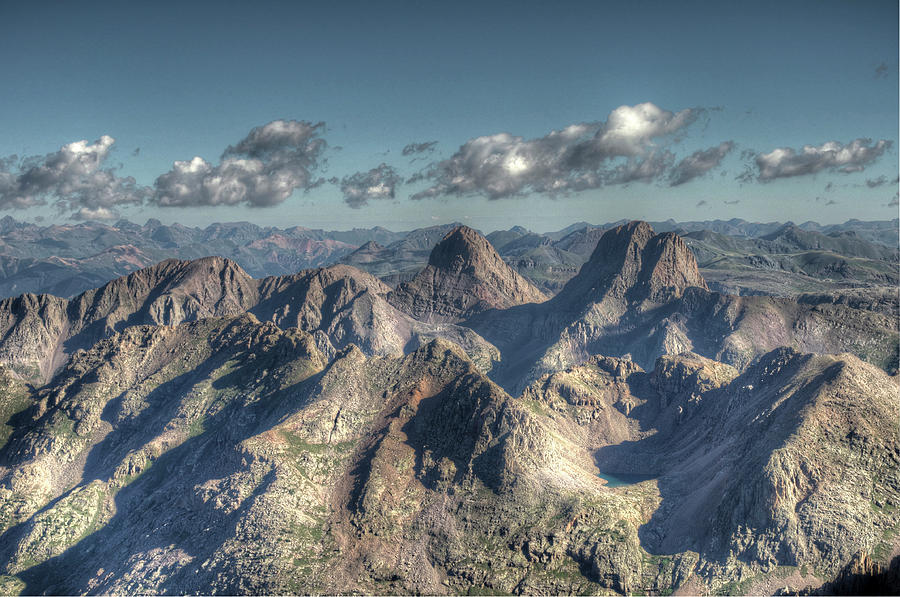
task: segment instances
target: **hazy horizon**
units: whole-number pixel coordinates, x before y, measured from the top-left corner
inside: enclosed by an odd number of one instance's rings
[[[191,228],[202,229],[219,225],[251,224],[265,228],[281,230],[297,227],[328,232],[341,232],[357,230],[369,230],[380,228],[396,233],[410,232],[418,229],[444,226],[456,223],[474,228],[484,234],[500,231],[506,231],[518,226],[538,234],[550,234],[580,224],[600,227],[634,221],[646,221],[652,224],[666,223],[679,224],[690,224],[720,222],[741,221],[751,224],[769,225],[774,224],[803,226],[809,224],[819,225],[823,227],[839,226],[853,222],[867,223],[888,222],[900,223],[900,218],[895,217],[878,220],[865,220],[854,218],[831,224],[809,220],[800,221],[786,220],[772,220],[768,221],[748,220],[741,218],[713,218],[706,220],[677,220],[673,218],[658,220],[639,218],[623,218],[618,220],[600,221],[575,220],[556,228],[531,228],[522,224],[512,223],[503,228],[484,228],[471,223],[457,220],[435,221],[427,225],[414,228],[392,228],[376,224],[371,226],[354,226],[342,228],[326,228],[287,223],[277,224],[259,224],[248,220],[214,221],[193,225],[180,222],[175,219],[168,221],[161,218],[149,217],[144,219],[123,217],[115,220],[104,221],[98,220],[64,220],[58,221],[42,220],[36,221],[20,219],[6,214],[18,222],[23,222],[41,227],[62,226],[87,226],[92,225],[115,226],[124,220],[144,227],[153,219],[166,226],[178,224]]]

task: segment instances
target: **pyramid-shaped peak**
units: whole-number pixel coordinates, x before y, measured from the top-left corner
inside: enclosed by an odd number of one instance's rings
[[[507,264],[503,260],[486,238],[472,228],[460,225],[449,231],[431,252],[428,265],[411,281],[399,285],[388,299],[394,306],[418,319],[430,321],[459,321],[488,309],[501,309],[526,303],[546,301],[546,296]]]
[[[620,225],[605,232],[591,256],[590,261],[599,258],[608,258],[610,254],[625,254],[632,248],[643,249],[655,234],[651,225],[644,221],[632,221],[626,224]]]
[[[467,226],[461,225],[449,231],[430,253],[429,264],[437,268],[458,271],[466,267],[479,266],[496,266],[505,265],[499,255],[487,239],[477,231]]]
[[[380,251],[383,247],[374,240],[369,240],[357,249],[359,251]]]

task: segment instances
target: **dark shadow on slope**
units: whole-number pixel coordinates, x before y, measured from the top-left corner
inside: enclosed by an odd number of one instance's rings
[[[201,380],[208,379],[211,373],[226,363],[234,354],[215,353],[195,368],[161,384],[147,395],[144,400],[150,405],[138,413],[137,417],[117,423],[116,419],[125,399],[125,392],[107,402],[101,414],[101,420],[111,425],[113,429],[102,441],[92,447],[88,455],[83,477],[83,485],[97,479],[108,481],[113,474],[116,466],[123,460],[128,453],[146,444],[148,440],[160,434],[169,427],[173,414],[172,410],[180,405],[185,395]]]
[[[116,515],[102,529],[86,537],[63,553],[17,575],[27,584],[22,594],[72,594],[104,592],[103,585],[91,587],[91,581],[102,578],[101,569],[117,578],[130,569],[134,559],[142,557],[156,549],[169,550],[173,545],[191,559],[189,564],[180,568],[169,561],[172,575],[158,590],[165,594],[209,591],[209,586],[196,571],[230,538],[235,536],[240,521],[252,505],[255,498],[265,492],[274,480],[275,472],[271,469],[247,497],[243,498],[236,509],[228,512],[213,507],[214,500],[204,503],[193,492],[193,486],[214,478],[224,478],[240,470],[241,458],[237,450],[225,456],[221,447],[201,436],[188,441],[162,456],[146,474],[120,491],[115,497]],[[186,474],[184,462],[198,455],[219,459],[218,463],[197,476]],[[224,593],[241,593],[239,586],[222,587]],[[206,578],[212,578],[212,571],[207,571]]]
[[[130,560],[157,548],[166,549],[173,545],[191,558],[190,565],[172,565],[172,575],[159,589],[164,593],[209,592],[209,580],[216,577],[216,570],[206,570],[202,576],[195,572],[225,541],[236,536],[237,526],[252,504],[254,498],[264,493],[275,479],[273,467],[236,509],[227,511],[215,507],[215,499],[205,500],[198,496],[197,487],[212,479],[224,479],[247,468],[246,456],[238,446],[241,441],[259,434],[270,426],[259,422],[279,417],[292,405],[288,399],[306,380],[283,390],[274,392],[251,404],[235,400],[207,419],[204,432],[161,455],[144,474],[118,492],[115,498],[116,514],[108,524],[59,555],[18,574],[26,583],[25,594],[75,594],[88,591],[89,584],[100,568],[120,579],[121,573],[130,569]],[[249,585],[228,585],[216,588],[225,593],[243,593],[250,589]],[[228,567],[228,562],[220,562],[220,566]],[[93,590],[102,591],[102,585]]]
[[[96,571],[102,568],[114,574],[129,569],[129,559],[151,549],[175,546],[194,558],[186,568],[173,567],[174,575],[161,590],[165,593],[208,592],[209,588],[194,572],[196,565],[207,560],[224,541],[235,535],[234,527],[255,497],[264,492],[274,479],[274,469],[269,465],[269,474],[235,512],[226,513],[214,507],[215,500],[200,499],[196,488],[209,480],[222,479],[247,468],[247,455],[238,447],[241,442],[268,429],[305,403],[310,389],[321,376],[320,372],[282,389],[264,390],[258,399],[248,402],[242,388],[248,383],[264,388],[271,379],[258,380],[259,373],[291,359],[277,345],[273,350],[256,352],[256,359],[241,359],[239,367],[213,383],[220,389],[231,387],[238,391],[220,409],[205,419],[202,432],[159,456],[140,476],[115,495],[115,517],[105,526],[59,555],[18,575],[27,583],[25,594],[44,592],[71,594],[85,592]],[[144,444],[162,431],[166,424],[165,407],[178,407],[191,384],[182,376],[169,381],[158,397],[162,402],[158,408],[116,431],[116,438],[106,445],[102,442],[91,450],[85,481],[109,478],[118,463],[115,459]],[[10,552],[36,523],[33,516],[4,533],[0,545],[8,545]],[[230,351],[215,353],[199,367],[206,375],[237,353]],[[228,593],[244,593],[253,587],[234,585],[222,590]],[[70,494],[70,490],[40,510],[45,511]]]
[[[866,562],[861,563],[856,559],[843,568],[835,580],[825,583],[819,587],[797,591],[789,591],[778,590],[774,595],[796,595],[800,596],[817,595],[855,595],[859,596],[900,595],[900,556],[895,556],[887,566],[876,563]]]
[[[448,483],[459,484],[472,475],[493,491],[499,491],[503,483],[503,444],[496,441],[502,436],[501,425],[505,407],[488,384],[470,374],[458,379],[442,391],[419,402],[417,412],[401,429],[409,439],[408,444],[414,449],[416,457],[415,469],[421,482],[431,491],[443,491]],[[440,462],[445,458],[452,462],[455,471],[452,478],[445,478],[446,471],[441,471]],[[425,451],[437,466],[425,467]],[[494,445],[482,443],[489,438]]]
[[[773,450],[781,448],[802,422],[802,410],[814,397],[816,392],[834,377],[838,366],[828,368],[787,399],[780,402],[774,412],[768,412],[791,376],[809,357],[798,357],[789,371],[784,371],[761,387],[762,371],[778,350],[764,357],[728,386],[706,392],[693,412],[685,408],[683,418],[677,419],[673,405],[661,413],[656,423],[659,432],[646,438],[605,447],[596,452],[595,461],[599,469],[656,477],[661,503],[648,522],[637,530],[642,547],[651,554],[665,556],[690,550],[699,552],[705,559],[725,563],[731,556],[750,561],[749,553],[731,554],[730,538],[743,526],[763,530],[772,527],[765,500],[771,489],[765,468]],[[782,544],[777,557],[781,565],[797,565]],[[756,393],[745,388],[754,386]]]

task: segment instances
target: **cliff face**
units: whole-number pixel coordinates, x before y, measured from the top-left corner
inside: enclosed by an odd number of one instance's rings
[[[681,296],[686,288],[693,286],[709,290],[700,273],[694,256],[678,235],[671,233],[655,235],[651,226],[645,222],[636,221],[612,229],[603,234],[590,258],[580,271],[563,289],[555,300],[558,304],[577,308],[589,303],[599,303],[606,299],[613,299],[638,304],[644,301],[664,302]]]
[[[117,279],[95,290],[88,291],[70,300],[46,295],[28,295],[0,302],[0,355],[7,354],[6,360],[17,372],[28,379],[46,381],[75,350],[89,348],[97,341],[129,326],[141,324],[173,325],[188,320],[241,313],[257,301],[256,282],[235,264],[227,259],[211,257],[192,261],[169,260]]]
[[[396,307],[418,319],[426,321],[462,321],[473,315],[492,309],[504,309],[520,304],[544,302],[547,297],[504,262],[487,240],[471,228],[460,226],[449,232],[433,249],[427,266],[410,282],[401,284],[388,298]]]

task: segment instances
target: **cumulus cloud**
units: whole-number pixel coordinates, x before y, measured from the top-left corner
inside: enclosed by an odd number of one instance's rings
[[[872,139],[858,138],[847,144],[842,144],[836,141],[830,141],[819,146],[806,145],[799,151],[789,148],[776,148],[772,152],[755,155],[755,164],[758,170],[757,179],[761,181],[812,174],[825,170],[847,173],[861,171],[873,162],[891,146],[891,140],[879,140],[873,144]]]
[[[429,179],[432,185],[411,197],[419,199],[444,195],[484,195],[491,199],[520,195],[532,192],[556,193],[588,189],[610,184],[652,180],[671,164],[672,154],[657,147],[658,141],[682,130],[697,119],[702,110],[689,108],[676,113],[661,109],[650,102],[633,106],[622,106],[611,112],[605,122],[574,124],[536,139],[526,139],[506,133],[479,137],[469,140],[447,159],[436,163],[407,182]],[[610,164],[618,158],[626,159],[625,164]]]
[[[643,153],[645,146],[655,138],[675,133],[694,121],[698,114],[697,110],[686,109],[676,113],[664,110],[649,102],[632,106],[622,106],[611,112],[596,141],[596,148],[606,154],[632,156]]]
[[[320,134],[325,124],[291,120],[277,120],[253,129],[243,140],[225,150],[218,165],[213,165],[199,156],[187,161],[176,161],[171,170],[155,179],[152,201],[163,207],[229,205],[244,204],[253,207],[267,207],[283,203],[296,189],[310,189],[322,182],[313,178],[311,172],[316,166],[326,145]]]
[[[369,200],[384,199],[390,199],[395,197],[395,187],[402,182],[402,178],[393,168],[383,163],[377,167],[365,172],[359,172],[343,178],[340,182],[340,187],[346,203],[351,207],[357,209],[367,204]]]
[[[437,141],[428,141],[430,142],[413,143],[407,144],[402,150],[402,156],[408,156],[428,152],[432,152],[438,143]]]
[[[116,206],[141,203],[148,193],[146,188],[138,186],[132,177],[121,177],[116,174],[115,169],[103,167],[115,142],[111,136],[105,135],[92,143],[82,140],[63,145],[59,151],[42,156],[32,156],[19,160],[16,155],[0,160],[0,209],[19,209],[52,203],[62,212],[74,212],[79,211],[116,214]]]
[[[734,142],[727,141],[705,150],[699,150],[681,160],[673,169],[670,174],[670,186],[678,186],[705,174],[720,164],[722,160],[735,146]]]

